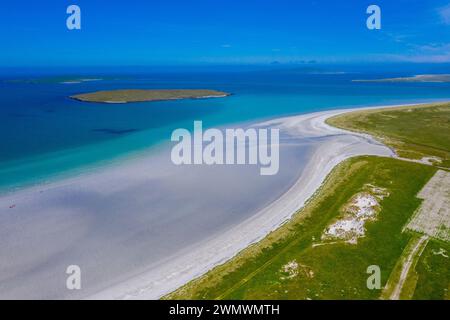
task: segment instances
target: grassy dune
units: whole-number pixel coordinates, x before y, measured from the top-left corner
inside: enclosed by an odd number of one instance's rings
[[[341,128],[354,131],[368,133],[376,137],[384,143],[394,148],[400,157],[415,159],[420,159],[424,157],[439,157],[442,161],[439,165],[446,168],[450,168],[450,103],[441,103],[422,106],[407,107],[359,111],[349,113],[330,118],[326,121],[331,125]]]
[[[330,118],[327,122],[331,125],[353,131],[368,133],[376,137],[384,143],[394,148],[399,156],[412,159],[420,159],[426,157],[440,158],[440,161],[432,161],[433,165],[449,170],[450,164],[450,103],[433,104],[417,106],[354,112]],[[431,238],[420,256],[415,257],[413,269],[408,273],[400,298],[405,299],[450,299],[450,262],[448,257],[450,250],[449,243],[437,239]],[[409,253],[406,249],[390,278],[397,279],[402,260]],[[391,287],[383,293],[384,298],[388,298]],[[420,234],[410,232],[414,238],[418,238]],[[413,238],[410,243],[415,243]]]
[[[214,269],[202,277],[188,284],[165,298],[174,299],[186,298],[191,299],[377,299],[380,295],[382,290],[369,290],[366,285],[368,265],[380,265],[382,276],[382,285],[385,284],[412,235],[401,232],[404,225],[420,204],[420,200],[414,197],[417,193],[436,171],[433,167],[388,158],[370,157],[359,157],[343,162],[332,172],[316,197],[288,223],[271,234],[259,243],[245,250],[234,259]],[[318,243],[324,230],[340,213],[342,208],[353,195],[361,191],[367,183],[386,189],[390,195],[381,201],[381,209],[375,222],[368,222],[366,236],[360,239],[356,245],[341,242],[312,247],[313,243]],[[298,273],[292,277],[285,273],[282,267],[293,261],[299,265]]]
[[[343,162],[332,171],[321,188],[303,209],[296,213],[291,220],[258,243],[241,252],[238,256],[168,295],[165,299],[378,299],[386,296],[382,289],[369,290],[366,286],[368,265],[380,266],[382,288],[398,276],[409,247],[420,235],[403,229],[422,201],[415,196],[438,170],[433,166],[391,158],[371,157],[358,157]],[[355,131],[369,133],[395,149],[400,156],[407,158],[439,157],[442,161],[437,165],[448,168],[450,147],[450,103],[355,112],[328,119],[331,125]],[[425,248],[415,259],[401,292],[400,298],[427,299],[449,299],[449,243],[430,239]],[[389,195],[381,200],[377,220],[366,222],[366,235],[355,244],[339,241],[335,243],[321,244],[321,236],[326,228],[342,214],[343,208],[354,195],[364,190],[368,183],[388,191]],[[293,273],[285,268],[294,263],[297,267]]]
[[[142,102],[181,99],[213,97],[221,97],[229,95],[228,93],[214,90],[193,89],[157,90],[128,89],[126,90],[117,90],[99,91],[91,93],[80,94],[71,96],[70,98],[81,101],[88,102],[111,103]]]

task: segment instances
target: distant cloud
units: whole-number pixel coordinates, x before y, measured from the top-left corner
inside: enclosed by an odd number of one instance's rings
[[[417,50],[419,50],[421,52],[434,54],[439,53],[450,54],[450,43],[429,43],[429,44],[418,46],[417,45]]]
[[[450,61],[450,53],[446,53],[448,54],[428,55],[416,55],[408,56],[403,59],[403,61],[421,63],[449,63]]]
[[[408,52],[404,54],[388,54],[380,55],[378,57],[386,60],[407,62],[424,63],[450,63],[450,42],[448,43],[431,43],[419,45],[415,44],[408,44],[409,48]]]
[[[389,54],[391,53],[369,55],[374,61],[395,62],[401,62],[424,63],[450,63],[450,42],[448,43],[438,43],[416,44],[408,43],[408,49],[405,53],[401,54]]]
[[[387,54],[375,55],[374,58],[375,61],[392,62],[401,62],[424,63],[450,63],[450,53],[444,53],[442,54],[436,54],[432,55],[426,54],[407,54],[403,55],[399,54]]]
[[[414,35],[409,33],[410,34],[398,33],[390,32],[386,32],[385,35],[387,38],[388,39],[394,42],[399,43],[408,43],[409,40],[414,37]]]
[[[224,48],[230,48],[233,46],[230,44],[222,44],[221,47]]]
[[[446,24],[450,25],[450,4],[447,5],[438,9],[438,11],[443,23]]]

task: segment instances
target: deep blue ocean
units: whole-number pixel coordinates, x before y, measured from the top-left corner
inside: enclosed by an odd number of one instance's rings
[[[0,71],[0,190],[7,190],[49,180],[57,175],[78,172],[149,148],[162,142],[169,141],[173,129],[182,127],[191,129],[193,120],[202,120],[205,127],[250,121],[274,117],[336,108],[421,102],[440,100],[450,100],[450,83],[369,83],[351,82],[355,79],[369,79],[408,76],[425,73],[450,73],[449,65],[442,67],[433,66],[409,67],[376,66],[372,67],[324,67],[320,66],[245,68],[233,67],[207,68],[135,69],[118,70],[113,68],[98,70],[89,69],[45,70],[5,69]],[[101,104],[80,102],[68,98],[74,94],[102,90],[121,89],[126,88],[192,88],[215,89],[230,92],[231,96],[224,98],[124,104]]]

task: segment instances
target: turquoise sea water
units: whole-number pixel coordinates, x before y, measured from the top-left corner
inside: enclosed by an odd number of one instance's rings
[[[275,69],[267,68],[263,70],[224,70],[147,71],[117,73],[113,71],[73,73],[69,77],[63,72],[53,74],[33,73],[3,73],[0,82],[0,190],[5,191],[48,180],[58,175],[77,172],[147,149],[160,143],[169,142],[172,130],[182,127],[191,129],[193,120],[202,120],[205,127],[217,126],[293,114],[346,107],[422,102],[438,100],[450,100],[450,83],[354,83],[351,79],[359,79],[407,76],[419,73],[410,70],[390,71],[342,68],[333,72],[316,69]],[[71,94],[120,88],[196,88],[215,89],[230,92],[232,96],[224,98],[110,105],[80,102],[68,99]],[[75,79],[98,79],[94,81],[69,81]]]

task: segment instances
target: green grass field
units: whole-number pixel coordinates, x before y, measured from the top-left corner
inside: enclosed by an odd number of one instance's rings
[[[449,274],[449,262],[450,244],[440,241],[433,240],[429,242],[423,253],[420,257],[415,270],[417,277],[414,293],[411,299],[430,299],[437,300],[450,299],[449,286],[450,275]]]
[[[188,284],[166,298],[176,299],[182,298],[193,299],[374,299],[380,296],[382,290],[369,290],[365,284],[368,276],[366,272],[368,265],[377,265],[381,268],[382,284],[386,282],[397,261],[401,255],[411,236],[400,231],[421,202],[414,196],[435,172],[436,168],[389,158],[369,157],[359,157],[344,162],[333,171],[317,196],[287,224],[271,234],[266,239],[241,253],[238,257],[214,269],[202,277]],[[313,243],[319,239],[326,226],[340,214],[340,210],[353,195],[362,190],[367,182],[386,189],[390,195],[383,200],[377,221],[368,223],[366,236],[354,244],[341,243],[312,247]],[[300,267],[296,276],[289,278],[281,268],[294,259]]]
[[[297,212],[289,222],[270,234],[260,242],[244,250],[236,257],[165,297],[169,299],[376,299],[390,297],[389,286],[382,291],[388,280],[395,286],[402,270],[402,264],[421,235],[410,231],[404,232],[403,228],[421,204],[416,195],[435,173],[438,169],[434,166],[391,158],[371,157],[357,157],[343,162],[332,171],[320,189],[304,208]],[[395,149],[401,157],[417,159],[428,156],[439,157],[443,161],[434,165],[448,168],[450,147],[450,104],[446,104],[363,111],[358,111],[331,118],[328,123],[342,128],[372,134]],[[414,259],[401,291],[400,299],[448,299],[450,244],[430,238]],[[321,236],[328,226],[341,216],[349,201],[354,195],[366,190],[368,184],[384,189],[389,195],[380,201],[376,220],[367,222],[365,236],[358,239],[357,245],[340,241],[329,243],[321,241]],[[366,271],[369,265],[378,265],[381,271],[381,289],[368,289],[366,282],[369,275]],[[286,267],[296,265],[295,272]]]
[[[326,121],[331,125],[349,130],[368,133],[378,138],[384,143],[394,148],[401,157],[416,159],[420,159],[423,157],[437,157],[443,160],[439,165],[446,168],[450,168],[450,103],[442,103],[423,106],[403,107],[392,109],[385,109],[358,111],[333,117]]]

